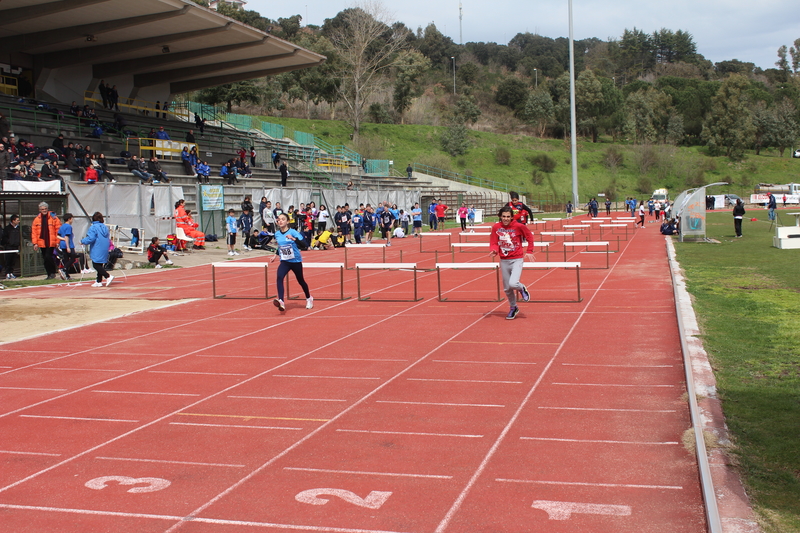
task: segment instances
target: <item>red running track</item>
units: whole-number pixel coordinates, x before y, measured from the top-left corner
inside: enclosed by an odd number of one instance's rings
[[[434,272],[419,273],[420,302],[319,302],[311,312],[293,301],[284,315],[263,300],[211,300],[208,267],[130,277],[115,294],[146,293],[155,298],[195,295],[199,300],[0,346],[0,530],[22,533],[303,531],[362,532],[705,532],[704,512],[694,456],[681,446],[681,435],[689,426],[679,340],[663,239],[652,225],[633,233],[612,258],[612,269],[582,271],[582,303],[525,304],[516,321],[505,321],[506,303],[439,303]],[[364,276],[364,290],[380,297],[410,295],[409,273],[377,272]],[[524,272],[533,294],[570,292],[575,276],[552,270]],[[493,273],[457,270],[448,274],[448,286],[484,296],[494,293]],[[404,260],[431,266],[434,260],[419,254],[416,240],[408,239],[393,245],[408,251]],[[310,287],[335,286],[339,275],[308,269]],[[569,253],[577,261],[604,263],[598,254]],[[486,260],[483,254],[463,254],[459,260]],[[47,290],[30,289],[31,296],[45,297]],[[353,293],[352,272],[348,272],[348,295]]]

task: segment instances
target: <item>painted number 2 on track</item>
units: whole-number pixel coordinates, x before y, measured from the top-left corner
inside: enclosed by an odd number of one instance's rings
[[[326,505],[330,500],[321,496],[330,496],[339,498],[344,501],[353,505],[370,509],[379,509],[387,500],[391,496],[392,492],[377,491],[371,491],[364,499],[350,491],[342,489],[324,488],[318,488],[300,492],[294,498],[299,502],[314,505]]]

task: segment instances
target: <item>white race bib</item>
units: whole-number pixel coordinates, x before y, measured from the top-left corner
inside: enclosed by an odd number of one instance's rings
[[[279,252],[281,260],[290,260],[295,259],[294,247],[290,244],[285,245],[281,245],[279,248]]]

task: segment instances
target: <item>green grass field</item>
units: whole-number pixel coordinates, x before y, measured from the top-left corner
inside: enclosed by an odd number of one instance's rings
[[[708,237],[720,240],[720,244],[696,243],[677,243],[678,258],[686,273],[688,288],[693,296],[703,332],[703,339],[715,372],[727,422],[734,438],[733,450],[750,494],[767,533],[800,532],[800,274],[800,250],[780,250],[772,247],[772,234],[765,209],[749,208],[743,226],[743,239],[734,239],[733,219],[729,211],[708,213]],[[793,217],[780,217],[784,225],[795,223]]]
[[[423,163],[434,167],[505,183],[534,199],[539,195],[571,195],[572,183],[569,143],[559,139],[544,139],[523,135],[504,135],[470,130],[472,146],[466,155],[453,157],[442,152],[439,141],[442,127],[416,125],[362,124],[360,145],[356,147],[350,139],[351,128],[341,121],[295,119],[272,117],[260,117],[264,120],[285,125],[288,137],[292,130],[310,133],[331,144],[349,146],[371,159],[393,160],[396,169],[403,171],[408,163]],[[635,146],[625,143],[612,143],[610,138],[602,136],[597,144],[580,137],[578,141],[579,184],[580,198],[585,201],[601,192],[614,193],[613,199],[622,200],[629,196],[645,197],[657,188],[667,187],[675,195],[686,188],[708,183],[724,181],[732,185],[713,189],[713,193],[735,193],[746,199],[757,182],[784,183],[799,181],[800,159],[792,159],[788,149],[782,159],[775,150],[763,151],[759,157],[750,152],[743,161],[732,161],[724,157],[709,157],[703,147],[677,147],[659,145],[648,147]],[[539,184],[534,183],[533,172],[536,167],[527,159],[535,154],[547,154],[557,163],[552,173],[539,172]],[[611,168],[604,164],[606,153],[612,147],[622,153],[622,165]],[[510,156],[508,164],[498,163],[497,154],[500,149],[506,149]]]

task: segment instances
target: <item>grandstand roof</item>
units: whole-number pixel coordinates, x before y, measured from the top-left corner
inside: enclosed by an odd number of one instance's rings
[[[41,71],[69,67],[91,67],[93,79],[101,79],[133,74],[133,86],[139,88],[168,84],[173,94],[315,66],[325,61],[325,57],[250,27],[186,0],[1,0],[0,5],[0,63]]]

